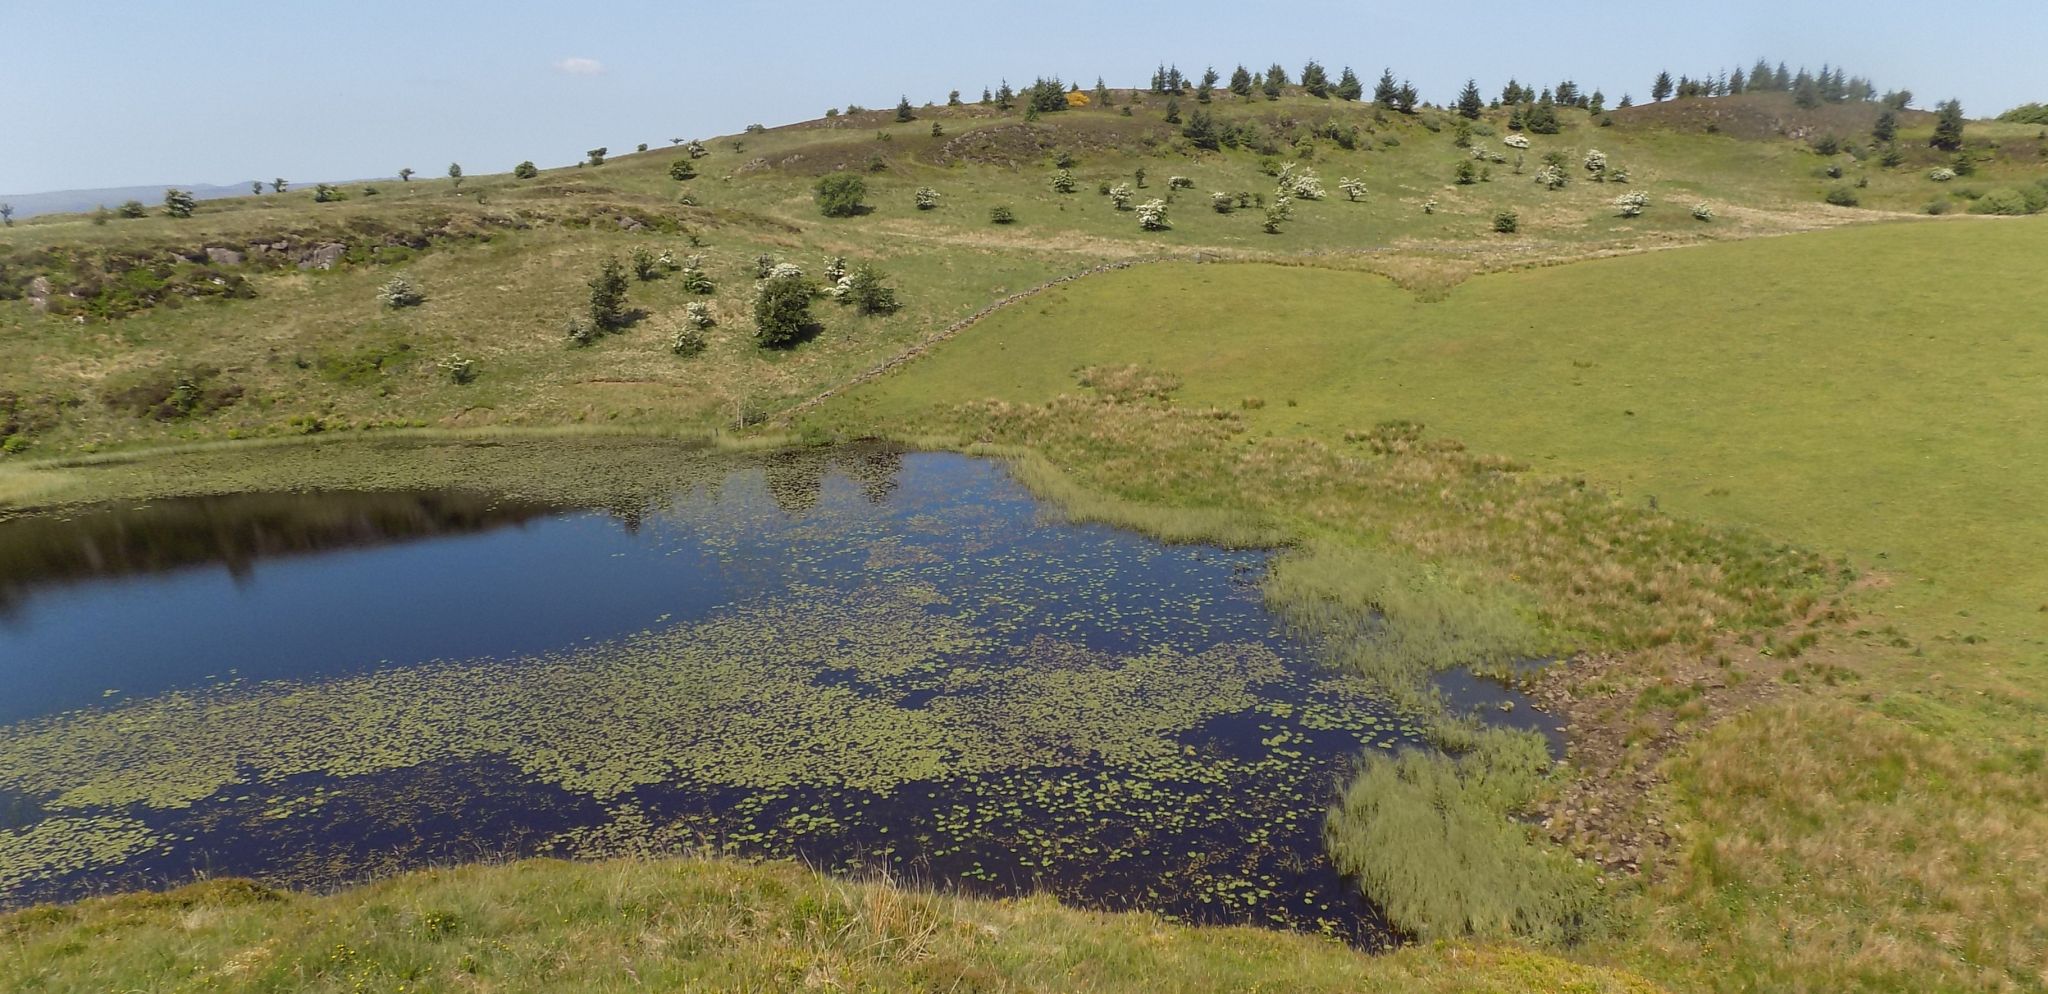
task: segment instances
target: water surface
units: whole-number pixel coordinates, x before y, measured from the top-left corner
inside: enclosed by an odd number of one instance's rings
[[[1186,920],[1284,925],[1376,945],[1387,937],[1381,919],[1327,866],[1318,833],[1331,786],[1361,751],[1415,745],[1415,730],[1348,680],[1320,668],[1260,602],[1265,553],[1160,544],[1124,531],[1053,520],[993,462],[856,447],[740,459],[717,455],[665,500],[597,510],[452,492],[267,494],[170,500],[0,521],[0,853],[0,901],[11,904],[225,872],[318,887],[412,865],[489,855],[655,853],[701,849],[806,860],[839,871],[879,870],[983,894],[1048,890],[1075,904],[1151,909]]]

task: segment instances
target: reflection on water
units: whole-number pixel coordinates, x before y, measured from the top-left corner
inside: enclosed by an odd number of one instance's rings
[[[1048,890],[1078,904],[1149,908],[1184,919],[1308,928],[1375,945],[1385,929],[1326,865],[1318,834],[1330,787],[1357,752],[1415,744],[1415,730],[1351,682],[1321,670],[1264,609],[1256,586],[1263,554],[1160,544],[1112,529],[1053,521],[996,465],[963,457],[853,447],[741,458],[711,455],[662,500],[596,510],[504,502],[464,493],[240,495],[0,522],[0,580],[14,608],[0,632],[0,771],[0,904],[180,879],[198,869],[314,885],[478,853],[655,853],[702,848],[893,872],[987,894]]]

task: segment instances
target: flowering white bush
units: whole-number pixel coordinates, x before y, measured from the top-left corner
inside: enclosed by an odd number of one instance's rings
[[[1110,189],[1109,193],[1115,209],[1120,211],[1130,209],[1133,194],[1131,188],[1128,184],[1120,183]]]
[[[1190,178],[1183,176],[1171,176],[1169,179],[1169,190],[1192,189],[1194,185],[1194,181]]]
[[[1076,191],[1076,182],[1072,174],[1071,170],[1063,168],[1056,171],[1051,181],[1052,192],[1063,194],[1070,194]]]
[[[852,290],[853,286],[851,276],[842,274],[830,283],[827,288],[827,292],[832,299],[843,301]]]
[[[1585,169],[1594,176],[1596,180],[1601,179],[1608,168],[1608,160],[1606,154],[1597,149],[1593,149],[1588,151],[1584,157],[1583,164]]]
[[[385,306],[396,309],[416,306],[424,301],[424,296],[416,287],[403,277],[395,276],[379,290],[378,298]]]
[[[1229,213],[1234,209],[1235,199],[1230,193],[1218,191],[1211,194],[1211,200],[1212,208],[1218,213]]]
[[[685,311],[685,321],[690,327],[700,329],[709,328],[715,324],[715,320],[710,311],[709,305],[703,302],[692,301],[686,304]]]
[[[690,140],[684,144],[683,148],[691,159],[701,158],[709,155],[708,151],[701,141],[695,140]]]
[[[1547,189],[1554,190],[1563,188],[1568,183],[1568,178],[1562,169],[1554,165],[1546,165],[1535,174],[1534,181]]]
[[[918,210],[930,210],[937,207],[940,195],[932,188],[925,186],[915,191],[915,204]]]
[[[1614,200],[1613,205],[1618,212],[1620,216],[1633,218],[1641,215],[1648,205],[1649,201],[1647,194],[1640,192],[1632,192],[1621,195]]]
[[[1956,178],[1958,174],[1953,169],[1946,167],[1938,167],[1928,172],[1929,179],[1938,182],[1947,182]]]
[[[848,269],[844,256],[837,256],[828,260],[822,273],[828,281],[838,281],[847,275]]]
[[[1275,197],[1268,212],[1284,221],[1292,220],[1293,216],[1292,205],[1293,199],[1283,192]]]
[[[1325,196],[1323,185],[1312,169],[1304,167],[1297,171],[1296,164],[1290,163],[1282,167],[1277,177],[1277,187],[1282,195],[1301,199],[1320,200]]]
[[[1363,198],[1367,193],[1367,188],[1361,180],[1353,177],[1342,177],[1339,183],[1339,188],[1346,194],[1348,199],[1355,202]]]
[[[1430,197],[1423,203],[1422,207],[1424,214],[1434,214],[1440,205],[1436,198]]]
[[[1167,220],[1167,204],[1162,199],[1154,199],[1136,207],[1138,221],[1144,230],[1167,230],[1170,226]]]
[[[1474,160],[1490,161],[1492,154],[1488,148],[1484,143],[1474,143],[1469,148],[1470,155]]]
[[[714,292],[714,286],[702,269],[702,255],[691,255],[684,260],[680,276],[682,287],[689,292],[699,294],[708,294]]]
[[[1610,166],[1601,178],[1605,182],[1621,184],[1628,184],[1631,178],[1628,169],[1622,165]]]
[[[769,280],[787,278],[803,278],[804,272],[800,267],[792,263],[781,262],[773,265],[769,270],[765,278]]]
[[[1503,138],[1504,144],[1517,149],[1529,149],[1531,144],[1530,141],[1526,136],[1519,134],[1511,134]]]
[[[1694,205],[1691,210],[1692,216],[1696,219],[1702,221],[1712,221],[1714,218],[1714,212],[1709,204],[1702,202]]]

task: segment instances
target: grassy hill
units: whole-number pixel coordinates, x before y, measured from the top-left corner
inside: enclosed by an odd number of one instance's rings
[[[53,990],[145,986],[183,967],[230,988],[586,989],[647,983],[713,989],[1637,990],[1639,974],[1675,990],[2024,990],[2048,987],[2036,954],[2048,941],[2042,669],[2048,652],[2048,576],[2029,553],[2043,542],[2040,421],[2042,220],[1944,217],[2048,178],[2038,126],[1972,122],[1968,176],[1933,180],[1956,156],[1927,148],[1932,115],[1902,114],[1895,167],[1869,144],[1874,106],[1796,107],[1781,93],[1670,102],[1594,117],[1576,110],[1516,158],[1499,111],[1460,134],[1457,118],[1291,96],[1207,108],[1250,147],[1203,152],[1163,119],[1163,96],[1117,92],[1112,104],[1039,116],[975,106],[848,114],[706,142],[693,179],[672,179],[673,147],[540,174],[388,183],[321,204],[307,191],[204,203],[191,219],[39,218],[0,232],[0,498],[18,505],[179,478],[155,460],[82,472],[90,454],[175,443],[422,427],[461,432],[556,426],[817,439],[885,435],[1012,456],[1025,480],[1075,511],[1181,538],[1280,536],[1292,546],[1269,585],[1276,607],[1343,637],[1360,616],[1386,620],[1394,637],[1344,647],[1343,662],[1408,687],[1433,665],[1534,649],[1582,653],[1531,684],[1572,725],[1571,767],[1532,784],[1468,741],[1459,761],[1410,769],[1365,808],[1423,826],[1416,854],[1488,852],[1535,890],[1600,869],[1600,921],[1547,948],[1427,944],[1375,959],[1289,936],[1170,928],[1148,918],[959,900],[719,863],[523,864],[408,875],[328,897],[278,896],[229,884],[0,917],[17,986]],[[883,269],[904,307],[872,317],[820,298],[818,333],[792,349],[757,348],[748,309],[760,256],[818,273],[835,256]],[[642,250],[701,256],[715,293],[691,294],[674,273],[630,286],[637,322],[584,348],[563,341],[600,261]],[[1507,941],[1531,907],[1463,860],[1427,885],[1500,900],[1460,926]],[[1314,169],[1328,191],[1267,233],[1261,207],[1213,211],[1212,191],[1272,198],[1281,165]],[[1099,191],[1142,170],[1137,200],[1172,197],[1168,231],[1147,231]],[[869,211],[820,217],[812,184],[841,169],[863,176]],[[717,315],[706,351],[684,358],[668,348],[692,301]],[[425,291],[421,307],[386,309],[376,293],[396,273]],[[1070,273],[1139,262],[1017,299],[970,326],[962,319]],[[1562,153],[1571,182],[1551,191],[1532,179],[1547,152]],[[1596,182],[1581,163],[1597,147],[1631,182]],[[1051,187],[1061,153],[1072,156],[1073,194]],[[474,359],[474,381],[453,383],[442,360]],[[1643,216],[1620,217],[1615,197],[1647,193]],[[1333,847],[1352,839],[1356,820],[1335,817]],[[1491,178],[1456,183],[1462,161]]]

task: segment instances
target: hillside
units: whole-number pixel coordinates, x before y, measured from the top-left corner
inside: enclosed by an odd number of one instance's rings
[[[1313,258],[1316,265],[1381,272],[1422,296],[1438,295],[1475,271],[1824,227],[1923,209],[1930,196],[2030,182],[2038,160],[2022,146],[1998,148],[1967,190],[1842,154],[1827,160],[1790,138],[1752,140],[1657,127],[1663,106],[1616,113],[1613,127],[1569,108],[1558,136],[1532,135],[1526,152],[1505,145],[1500,111],[1474,125],[1462,149],[1455,116],[1428,110],[1411,116],[1307,97],[1214,105],[1218,129],[1242,129],[1248,148],[1202,152],[1165,121],[1160,95],[1118,93],[1116,110],[1084,108],[1028,120],[987,107],[924,108],[908,124],[868,111],[706,142],[689,181],[669,178],[680,151],[667,147],[520,180],[505,174],[343,188],[344,200],[316,204],[313,190],[204,202],[190,219],[39,218],[0,232],[0,361],[6,362],[10,451],[57,453],[146,441],[255,436],[419,423],[456,427],[584,422],[724,428],[764,419],[1006,295],[1107,261],[1156,257]],[[825,303],[816,336],[796,350],[760,350],[750,340],[749,296],[761,255],[818,273],[834,257],[877,266],[899,289],[900,311],[865,318]],[[630,304],[643,318],[591,348],[565,348],[563,325],[583,310],[598,263],[639,251],[701,257],[714,326],[703,354],[679,359],[668,348],[694,295],[670,272],[631,287]],[[1283,159],[1320,176],[1324,199],[1299,199],[1277,235],[1262,231],[1263,208],[1211,210],[1212,191],[1263,204]],[[865,178],[868,210],[857,217],[822,218],[810,196],[817,177],[848,166]],[[1098,190],[1130,182],[1134,201],[1171,198],[1169,230],[1148,232]],[[1821,203],[1830,162],[1864,187],[1857,210]],[[427,299],[400,311],[379,305],[378,288],[395,274],[415,281]],[[1590,182],[1580,160],[1597,146],[1632,184]],[[1530,181],[1549,153],[1561,153],[1571,184],[1553,192]],[[1641,217],[1621,218],[1612,203],[1620,192],[1647,193],[1651,206]],[[451,385],[440,364],[453,355],[474,361],[475,382]],[[1055,152],[1072,155],[1073,194],[1052,191]],[[1781,94],[1679,103],[1765,106]],[[1520,213],[1516,235],[1490,230],[1501,209]],[[1491,179],[1462,186],[1452,180],[1465,160]],[[940,194],[935,210],[913,206],[918,187]],[[1366,186],[1355,204],[1338,187],[1350,175]],[[1015,224],[988,223],[995,206],[1012,208]],[[1910,119],[1900,146],[1925,144]],[[1698,202],[1715,212],[1709,223],[1691,217]]]
[[[493,173],[206,201],[188,218],[37,217],[0,232],[0,511],[249,488],[317,489],[374,462],[379,486],[447,484],[432,445],[523,435],[653,434],[759,446],[878,439],[1006,457],[1018,478],[1071,513],[1183,541],[1284,546],[1262,588],[1268,605],[1386,693],[1429,703],[1434,672],[1467,664],[1509,677],[1568,722],[1568,763],[1440,713],[1427,752],[1368,762],[1332,795],[1326,846],[1414,944],[1376,957],[1303,936],[944,895],[725,861],[525,862],[410,873],[321,896],[225,882],[0,915],[0,985],[53,991],[205,986],[245,990],[1291,990],[2017,991],[2046,989],[2048,792],[2042,777],[2048,576],[2027,552],[2043,543],[2040,415],[2043,219],[1965,216],[2048,201],[2048,148],[2037,126],[1971,121],[1964,158],[1929,147],[1933,115],[1902,113],[1894,148],[1871,141],[1875,104],[1798,108],[1785,93],[1679,100],[1593,115],[1574,109],[1518,150],[1502,109],[1474,121],[1303,96],[1169,106],[1165,95],[1115,90],[1110,101],[1037,114],[978,105],[848,113],[521,176]],[[779,348],[754,341],[756,286],[780,263],[817,282],[810,328]],[[653,262],[628,280],[621,327],[572,342],[605,260]],[[828,264],[876,269],[898,302],[868,315],[824,289]],[[827,218],[813,195],[823,177],[861,177],[862,207]],[[374,432],[422,443],[417,462],[340,447]],[[1185,131],[1198,111],[1236,144],[1203,150]],[[601,476],[581,465],[510,460],[520,473]],[[0,864],[48,856],[0,831]],[[396,308],[378,298],[396,276],[424,299]],[[1551,154],[1565,183],[1536,182]],[[1166,226],[1139,223],[1157,197]]]

